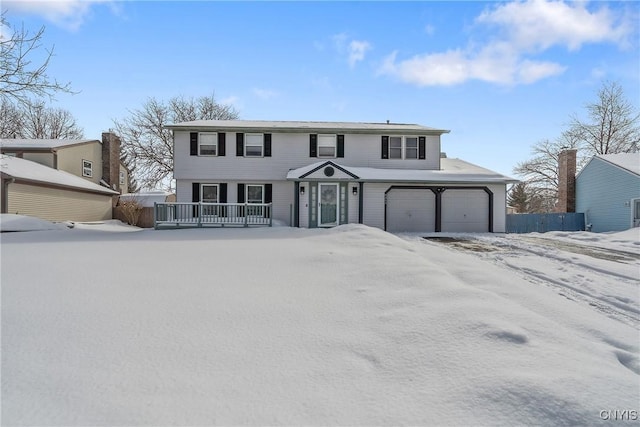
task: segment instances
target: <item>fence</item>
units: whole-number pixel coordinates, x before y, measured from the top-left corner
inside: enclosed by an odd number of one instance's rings
[[[272,204],[236,203],[155,203],[154,210],[154,225],[155,229],[166,228],[221,227],[229,226],[236,227],[263,226],[272,226]]]
[[[550,231],[585,231],[585,221],[583,213],[547,213],[545,214],[510,214],[506,215],[506,233],[521,233],[538,232],[542,233]]]

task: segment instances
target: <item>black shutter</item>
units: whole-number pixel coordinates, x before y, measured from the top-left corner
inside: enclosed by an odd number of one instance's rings
[[[200,184],[195,182],[193,183],[192,184],[192,202],[196,203],[200,201]]]
[[[226,134],[222,132],[223,133],[219,132],[218,135],[218,156],[225,156],[226,152]]]
[[[272,135],[270,134],[264,134],[264,156],[267,157],[271,157],[271,145]]]
[[[423,135],[419,137],[419,141],[418,158],[421,159],[425,159],[426,157],[426,139]]]
[[[309,156],[312,157],[317,157],[317,134],[310,134],[310,141]]]
[[[337,157],[340,158],[344,158],[344,139],[345,141],[344,135],[337,135]]]
[[[238,184],[237,185],[237,202],[240,203],[244,203],[245,201],[245,185],[240,183]]]
[[[388,159],[389,140],[389,136],[382,136],[381,153],[381,159]]]
[[[196,132],[191,132],[190,135],[190,155],[193,156],[197,156],[198,154],[198,133]]]
[[[272,184],[265,184],[265,190],[264,199],[264,203],[271,203],[272,201]]]
[[[242,133],[236,133],[236,156],[240,157],[244,156],[244,134]]]
[[[218,203],[227,203],[227,184],[225,183],[221,183],[220,182],[219,187]]]

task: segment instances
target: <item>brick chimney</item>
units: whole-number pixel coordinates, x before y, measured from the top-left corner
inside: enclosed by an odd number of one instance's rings
[[[555,211],[559,213],[575,212],[575,187],[576,165],[576,158],[577,150],[573,149],[564,150],[559,154],[558,163],[558,199]]]
[[[104,132],[102,135],[102,179],[109,184],[110,188],[116,191],[120,191],[119,179],[120,167],[120,138],[115,134],[111,132]]]

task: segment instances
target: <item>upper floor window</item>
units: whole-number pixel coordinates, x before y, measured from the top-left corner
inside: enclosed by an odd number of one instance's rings
[[[382,136],[382,150],[381,159],[426,159],[426,138],[423,136]]]
[[[218,137],[217,133],[209,133],[201,132],[198,136],[198,154],[202,156],[218,156]]]
[[[336,135],[319,134],[317,138],[318,142],[318,157],[331,158],[336,158]]]
[[[248,133],[245,135],[244,154],[245,157],[263,157],[263,150],[264,146],[263,143],[264,139],[263,134],[256,134]]]
[[[85,177],[92,177],[92,161],[82,159],[82,175]]]
[[[120,171],[119,174],[119,183],[120,185],[124,185],[125,183],[125,173],[122,171]]]

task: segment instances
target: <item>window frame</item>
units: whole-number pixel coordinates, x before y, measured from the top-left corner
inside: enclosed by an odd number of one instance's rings
[[[388,158],[391,160],[403,160],[404,158],[404,136],[391,135],[389,136],[388,149]],[[401,146],[397,147],[392,147],[392,140],[395,139],[399,139],[400,141],[400,145]],[[392,156],[392,149],[396,151],[399,149],[400,151],[400,155],[401,156],[397,157]]]
[[[92,178],[93,176],[93,162],[89,160],[83,159],[82,160],[82,176]]]
[[[217,132],[198,132],[198,156],[213,157],[217,157],[219,153],[218,134]],[[215,154],[203,154],[201,147],[204,146],[215,146]],[[203,136],[209,136],[211,135],[215,136],[215,143],[211,143],[203,144]]]
[[[337,134],[317,134],[317,149],[316,153],[318,158],[337,158]],[[330,147],[334,150],[332,155],[322,155],[320,149]],[[332,144],[321,143],[322,139],[327,140],[328,138],[332,138]]]
[[[405,135],[389,135],[387,154],[389,160],[420,160],[420,136],[410,135],[409,136]],[[392,140],[399,138],[400,140],[400,157],[396,157],[392,156],[392,150],[395,150],[397,153],[398,147],[392,147]],[[415,147],[407,147],[407,139],[415,139]],[[415,156],[408,157],[407,153],[410,150],[415,152]]]
[[[201,203],[219,203],[220,197],[220,185],[216,184],[202,183],[200,186],[200,199],[199,199]],[[205,201],[204,196],[204,191],[205,187],[215,187],[216,189],[216,200],[214,201],[208,201],[210,200]]]
[[[120,185],[124,185],[125,183],[125,175],[124,171],[119,171],[119,183]]]
[[[404,136],[404,142],[403,146],[404,150],[404,154],[403,159],[408,160],[418,160],[419,158],[419,137],[417,136]],[[408,153],[409,148],[406,140],[410,138],[415,139],[415,147],[410,148],[413,149],[411,150],[415,149],[415,157],[408,157],[407,153]]]
[[[245,133],[244,138],[244,157],[257,158],[264,157],[264,133]],[[248,154],[247,148],[250,147],[260,147],[260,155]],[[260,144],[254,143],[249,143],[251,138],[260,137]]]
[[[263,184],[245,184],[245,203],[250,204],[264,204],[265,196],[265,185]],[[261,192],[261,200],[258,202],[249,200],[249,187],[259,187]]]

